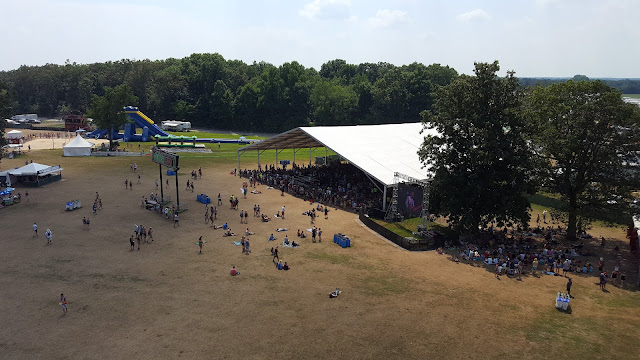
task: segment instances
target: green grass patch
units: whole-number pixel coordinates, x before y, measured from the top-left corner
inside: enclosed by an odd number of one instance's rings
[[[640,94],[623,94],[623,97],[638,98],[640,98]]]
[[[416,218],[412,218],[406,219],[401,222],[388,222],[383,220],[377,219],[371,219],[381,225],[387,229],[401,236],[406,237],[413,237],[413,232],[417,231],[418,226],[422,224],[422,218],[418,217]],[[446,235],[450,235],[454,232],[447,227],[440,224],[431,221],[428,225],[428,229],[430,230],[442,232]]]

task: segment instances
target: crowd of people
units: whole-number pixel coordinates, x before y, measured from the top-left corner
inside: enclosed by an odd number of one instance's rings
[[[539,273],[558,276],[566,276],[577,273],[599,275],[601,288],[604,288],[609,279],[623,286],[626,279],[626,274],[620,270],[621,264],[621,257],[618,245],[614,249],[614,257],[613,264],[605,264],[605,257],[592,247],[585,245],[584,241],[594,240],[589,234],[582,233],[580,242],[570,243],[564,242],[565,230],[561,225],[553,226],[529,228],[525,230],[497,230],[492,227],[465,241],[461,240],[457,246],[445,241],[444,248],[436,249],[439,254],[450,252],[454,261],[465,261],[471,263],[482,263],[495,268],[495,278],[505,275],[519,278],[527,272],[537,276]],[[603,236],[600,240],[600,247],[605,248],[606,241]]]
[[[290,168],[277,168],[272,165],[264,169],[250,170],[245,169],[238,172],[240,176],[249,179],[249,186],[254,186],[258,183],[280,190],[282,194],[287,193],[311,202],[316,202],[355,211],[364,211],[375,207],[382,208],[382,194],[366,175],[360,170],[351,164],[335,162],[325,166],[302,166],[295,164]]]

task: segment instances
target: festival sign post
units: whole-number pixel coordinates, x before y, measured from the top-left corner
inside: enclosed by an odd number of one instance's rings
[[[176,184],[176,204],[177,208],[176,211],[180,211],[179,196],[178,178],[177,171],[179,170],[178,163],[179,157],[178,155],[158,148],[154,146],[152,149],[152,161],[159,164],[160,176],[161,199],[164,204],[163,184],[162,173],[162,165],[171,169],[175,172]]]

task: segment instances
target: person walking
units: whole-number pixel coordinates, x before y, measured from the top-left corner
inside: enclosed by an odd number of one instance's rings
[[[320,243],[321,241],[322,231],[320,227],[318,230],[318,242]]]
[[[217,204],[218,206],[222,205],[221,194],[220,192],[217,197]]]
[[[325,219],[328,219],[328,207],[326,206],[325,205],[324,212]]]
[[[133,251],[135,248],[135,243],[133,237],[133,235],[131,235],[130,238],[130,251]]]
[[[199,254],[202,254],[202,251],[204,243],[202,239],[202,236],[200,236],[198,242],[199,250]]]
[[[38,231],[38,228],[36,222],[33,223],[33,228],[34,234],[31,236],[34,237],[38,236],[37,229]]]
[[[275,263],[276,261],[274,260],[278,259],[278,263],[280,261],[279,256],[279,250],[277,245],[273,251],[273,260],[271,260]]]
[[[25,194],[26,202],[29,202],[29,192],[27,191],[25,191]]]
[[[173,227],[175,228],[175,227],[179,226],[179,219],[177,211],[175,214],[174,212],[174,223]]]
[[[217,207],[214,207],[213,212],[214,221],[215,220],[217,220]]]
[[[125,179],[125,190],[128,189],[128,179]]]
[[[567,294],[571,297],[571,293],[570,293],[571,291],[572,283],[572,279],[573,278],[569,277],[566,285]]]
[[[150,241],[154,241],[153,238],[153,232],[152,227],[149,227],[148,234],[147,232]]]
[[[284,221],[285,217],[285,206],[282,206],[281,212],[282,214],[282,218]]]
[[[240,215],[241,224],[245,223],[244,222],[244,210],[241,210],[239,215]]]
[[[67,298],[63,295],[65,294],[61,293],[60,298],[60,305],[62,309],[63,313],[63,315],[66,315],[68,309]]]
[[[157,178],[155,181],[155,187],[156,191],[158,191],[159,183]]]
[[[52,244],[52,233],[50,229],[47,229],[45,232],[45,236],[47,240],[47,244],[50,245]]]
[[[141,236],[141,235],[139,232],[136,236],[137,244],[137,250],[140,250]]]

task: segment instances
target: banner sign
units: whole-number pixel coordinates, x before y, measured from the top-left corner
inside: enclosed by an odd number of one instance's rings
[[[152,147],[152,161],[154,162],[172,169],[175,171],[178,170],[178,164],[179,156],[173,153],[168,152],[160,149],[156,147]]]

